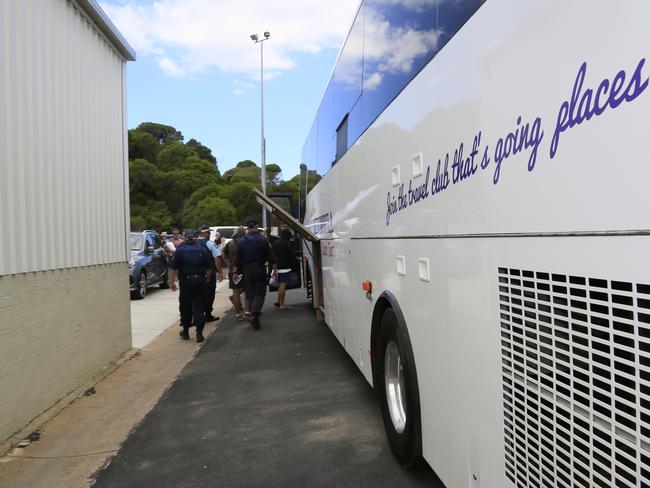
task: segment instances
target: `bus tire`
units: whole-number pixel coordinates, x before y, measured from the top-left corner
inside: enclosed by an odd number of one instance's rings
[[[402,466],[408,469],[418,466],[421,460],[421,432],[419,394],[416,372],[408,333],[400,325],[392,308],[387,308],[382,315],[378,338],[377,365],[377,388],[380,398],[385,430],[391,450]]]

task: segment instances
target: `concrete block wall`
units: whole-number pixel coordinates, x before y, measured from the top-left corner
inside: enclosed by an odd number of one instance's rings
[[[127,262],[0,276],[0,443],[9,438],[64,397],[99,373],[131,348],[130,306]]]

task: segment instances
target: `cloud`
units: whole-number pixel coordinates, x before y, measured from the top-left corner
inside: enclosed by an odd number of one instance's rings
[[[259,76],[259,49],[249,38],[250,34],[270,31],[271,37],[264,45],[265,77],[277,76],[297,66],[299,55],[317,53],[325,49],[338,49],[346,35],[358,6],[358,0],[284,0],[280,1],[258,0],[161,0],[145,3],[134,0],[101,0],[101,6],[140,56],[154,56],[162,70],[170,76],[192,76],[216,68],[222,72],[255,78]]]
[[[372,4],[365,7],[363,30],[354,28],[351,33],[337,66],[334,77],[342,87],[353,90],[360,86],[362,75],[365,79],[363,83],[364,90],[373,90],[379,87],[387,74],[406,74],[411,72],[417,59],[437,49],[443,29],[424,28],[411,21],[414,16],[390,15],[391,9],[408,10],[417,11],[416,18],[420,13],[420,9],[427,7],[431,10],[436,2],[453,0],[376,0]],[[376,6],[383,3],[384,7]]]
[[[174,76],[178,77],[180,76],[184,76],[184,70],[180,67],[173,61],[169,58],[165,56],[157,58],[159,67],[167,74],[170,76]]]

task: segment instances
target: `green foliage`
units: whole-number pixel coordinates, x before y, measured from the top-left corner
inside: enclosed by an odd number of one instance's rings
[[[184,166],[187,160],[192,157],[196,157],[196,153],[191,148],[180,142],[176,141],[168,144],[165,144],[158,154],[156,161],[158,168],[164,171],[171,171],[183,166]]]
[[[162,230],[167,229],[171,226],[173,219],[165,203],[160,201],[150,201],[143,205],[131,204],[130,208],[131,212],[131,231],[141,231],[147,229]]]
[[[223,174],[223,178],[226,183],[231,183],[246,182],[254,184],[261,189],[261,169],[253,162],[249,160],[245,160],[239,162],[235,167],[227,171]],[[279,165],[272,163],[266,165],[266,175],[267,189],[272,186],[280,184],[282,171]]]
[[[199,200],[197,204],[187,207],[184,214],[184,222],[195,227],[202,223],[228,225],[232,225],[236,220],[236,209],[227,199],[211,196]]]
[[[128,131],[129,160],[144,159],[151,163],[156,163],[156,157],[160,149],[160,145],[156,139],[149,133],[134,129]]]
[[[131,205],[130,230],[136,232],[148,229],[146,217],[139,215],[134,213],[134,207],[135,206]],[[137,207],[135,210],[140,210]]]
[[[129,162],[129,175],[130,193],[146,194],[155,194],[156,190],[160,187],[160,183],[161,173],[156,167],[145,159],[136,159]]]
[[[229,184],[239,182],[247,182],[255,184],[260,182],[260,168],[253,162],[249,160],[245,160],[239,162],[235,167],[227,171],[223,175],[223,180]]]
[[[279,184],[281,180],[281,176],[282,172],[281,168],[276,164],[272,163],[266,165],[266,175],[267,187],[270,186]]]
[[[134,231],[148,229],[167,230],[173,225],[184,228],[206,223],[210,225],[239,225],[250,219],[261,219],[261,208],[254,198],[252,190],[260,187],[260,168],[251,160],[242,160],[233,168],[220,175],[213,152],[194,138],[184,144],[182,133],[171,126],[147,122],[129,131],[129,174],[131,209],[131,226]],[[293,204],[298,203],[300,178],[296,176],[287,181],[282,181],[282,170],[278,164],[266,164],[267,192],[282,191],[292,192]],[[314,172],[301,168],[303,189],[306,174],[311,189],[321,177]]]
[[[215,197],[226,198],[229,194],[226,186],[215,183],[211,183],[204,186],[195,191],[186,202],[186,207],[194,206],[201,200],[208,197]],[[223,225],[229,225],[227,224],[220,224]]]
[[[249,160],[244,160],[237,163],[236,168],[244,168],[257,167],[257,166],[253,161]]]
[[[301,198],[304,198],[304,195],[300,195],[298,179],[294,179],[282,182],[274,187],[273,191],[282,192],[291,192],[292,196],[292,203],[297,204]]]
[[[143,122],[135,130],[151,134],[159,144],[169,143],[175,141],[182,142],[184,138],[181,132],[176,130],[174,127],[162,124],[150,122]]]
[[[186,145],[194,150],[197,155],[202,159],[207,160],[215,166],[217,165],[217,159],[212,155],[212,151],[208,148],[195,139],[193,138],[187,141]]]
[[[244,182],[237,182],[226,187],[226,195],[229,201],[235,204],[237,212],[237,222],[231,225],[237,225],[251,219],[255,219],[259,220],[261,217],[261,207],[256,201],[253,193],[253,189],[259,186],[252,183]]]

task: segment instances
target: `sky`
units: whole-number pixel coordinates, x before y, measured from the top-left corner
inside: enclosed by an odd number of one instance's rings
[[[260,165],[260,46],[250,39],[250,34],[268,32],[272,35],[264,44],[264,125],[266,141],[266,162],[279,164],[286,180],[299,173],[301,149],[315,115],[341,45],[345,39],[359,4],[357,0],[101,0],[100,5],[136,52],[137,61],[127,64],[127,95],[128,127],[133,128],[145,121],[163,123],[182,131],[186,141],[195,138],[211,149],[222,172],[249,158]]]

